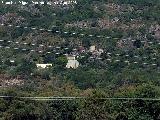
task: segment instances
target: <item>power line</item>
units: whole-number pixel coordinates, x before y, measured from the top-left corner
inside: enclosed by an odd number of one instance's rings
[[[136,65],[137,64],[147,66],[157,66],[159,65],[158,62],[155,62],[159,59],[155,57],[149,59],[151,60],[154,60],[154,62],[152,61],[152,62],[150,61],[150,63],[144,62],[146,61],[141,61],[141,59],[149,60],[147,59],[150,57],[141,57],[136,55],[135,54],[132,58],[132,60],[128,60],[131,59],[131,58],[128,54],[126,54],[122,56],[119,55],[121,54],[115,54],[115,56],[108,56],[108,59],[106,59],[108,62],[108,64],[113,63],[123,63],[121,62],[126,63],[124,64],[128,66],[132,64]],[[27,52],[25,51],[30,52],[37,52],[35,51],[37,50],[32,49],[28,50],[30,49],[27,50],[26,48],[21,48],[23,47],[20,48],[16,47],[12,48],[8,46],[4,47],[5,49],[18,50],[18,51],[21,50],[23,52]],[[54,52],[50,51],[46,52],[42,51],[37,51],[40,55],[41,54],[43,53],[44,54],[48,54],[48,55],[52,53],[53,54],[57,55],[57,53],[54,53],[57,51],[52,51]],[[11,59],[10,57],[10,61],[13,63],[15,62],[14,58]],[[122,60],[120,59],[124,57],[128,57],[124,60]],[[104,53],[108,55],[114,54],[112,53]],[[97,59],[95,58],[89,57],[91,58],[89,59]],[[0,48],[2,49],[3,47],[1,46]],[[114,58],[114,57],[118,57],[119,58]],[[81,55],[78,56],[81,57]],[[101,57],[100,61],[102,59]],[[155,52],[154,54],[156,54]]]
[[[12,1],[8,1],[6,2],[2,0],[0,3],[0,4],[9,5],[18,5],[19,4],[24,6],[27,5],[31,4],[38,5],[50,5],[48,6],[56,5],[60,5],[64,6],[69,5],[77,4],[77,1],[75,0],[61,1],[53,1],[55,2],[51,1],[32,1],[28,2],[24,1],[20,1],[16,2]]]
[[[52,97],[54,96],[46,97],[23,97],[9,96],[0,96],[0,98],[9,98],[22,99],[26,99],[40,101],[54,101],[59,100],[57,101],[63,100],[61,101],[66,100],[137,100],[152,101],[160,101],[160,98],[147,98],[133,97],[105,97],[99,98],[85,97]]]
[[[113,36],[99,35],[89,34],[79,33],[81,32],[78,33],[69,31],[65,31],[59,30],[53,31],[52,29],[38,28],[34,27],[22,26],[17,25],[15,26],[11,24],[10,24],[7,26],[3,25],[5,24],[0,24],[1,26],[10,27],[20,28],[34,30],[42,31],[49,32],[53,32],[58,34],[59,35],[66,35],[64,34],[68,35],[67,34],[73,37],[75,36],[76,37],[86,37],[93,38],[97,38],[102,39],[100,38],[111,39],[119,39],[121,38],[111,37]],[[154,41],[146,41],[142,40],[139,42],[144,43],[148,43],[149,45],[156,44],[160,45],[160,42],[156,41],[152,42]],[[135,40],[130,40],[133,42],[135,42]],[[53,27],[57,27],[59,26],[55,26]]]
[[[41,44],[29,43],[25,42],[21,43],[17,41],[13,41],[9,40],[0,39],[0,44],[6,43],[11,44],[12,43],[17,44],[12,46],[14,46],[18,45],[16,46],[20,45],[18,46],[24,45],[25,47],[24,48],[20,47],[21,48],[15,47],[11,47],[8,45],[2,46],[4,45],[0,45],[0,48],[13,49],[17,50],[20,49],[25,49],[26,47],[26,50],[23,51],[26,51],[27,50],[27,46],[28,47],[32,47],[36,46],[37,48],[42,47],[54,48],[58,48],[60,50],[64,50],[60,48],[62,47],[60,47],[56,46],[58,47],[54,46],[54,47],[51,45],[46,46],[45,44]],[[108,52],[105,54],[110,55],[115,54],[116,56],[120,56],[122,53],[121,54],[119,53]],[[64,49],[66,50],[70,48],[65,47]],[[127,57],[129,57],[129,55],[127,54],[124,55]],[[136,56],[136,55],[134,56],[138,58],[140,56]],[[157,53],[152,53],[155,54]],[[31,48],[28,48],[29,49]]]

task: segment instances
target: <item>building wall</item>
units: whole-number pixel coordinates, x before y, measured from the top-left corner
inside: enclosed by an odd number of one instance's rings
[[[68,60],[68,62],[66,66],[68,68],[74,68],[75,69],[79,66],[79,62],[76,60]]]

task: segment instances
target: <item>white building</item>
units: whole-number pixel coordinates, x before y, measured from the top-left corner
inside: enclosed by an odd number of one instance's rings
[[[79,66],[79,62],[75,59],[76,58],[72,56],[68,56],[67,58],[68,60],[68,64],[67,62],[66,68],[71,68],[75,69]]]
[[[41,68],[44,69],[52,66],[52,64],[36,64],[37,68]]]

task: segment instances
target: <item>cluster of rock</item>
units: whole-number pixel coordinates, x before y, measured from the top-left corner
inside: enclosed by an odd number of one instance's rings
[[[151,32],[155,38],[160,39],[160,25],[156,24],[157,25],[152,25],[149,30],[150,34]]]
[[[13,25],[16,24],[14,25],[18,24],[18,25],[22,24],[25,20],[23,17],[16,15],[18,14],[12,13],[7,13],[3,15],[0,15],[0,24],[11,24]]]
[[[0,82],[0,87],[14,86],[19,86],[24,84],[24,81],[23,80],[15,79],[1,79]]]

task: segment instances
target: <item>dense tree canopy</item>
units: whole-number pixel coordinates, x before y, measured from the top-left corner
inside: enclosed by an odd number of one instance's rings
[[[31,0],[24,0],[30,3],[23,5],[16,0],[11,1],[18,4],[6,5],[0,2],[0,96],[11,96],[7,98],[0,98],[0,119],[5,120],[95,120],[160,120],[160,106],[158,98],[160,97],[160,37],[160,0],[77,0],[77,4],[63,5],[55,5],[52,0],[52,5],[48,5],[46,0],[45,5],[33,4]],[[43,100],[35,100],[19,98],[23,96],[39,96],[43,97],[52,96],[63,96],[82,97],[82,99],[62,100],[47,101]],[[67,69],[66,66],[68,60],[65,54],[74,55],[81,65],[76,69]],[[35,64],[51,64],[53,65],[45,69],[38,69]],[[96,52],[90,52],[90,46],[96,46]],[[107,99],[105,98],[134,98],[132,99]],[[101,54],[99,51],[103,51]],[[7,2],[7,0],[2,1]]]

